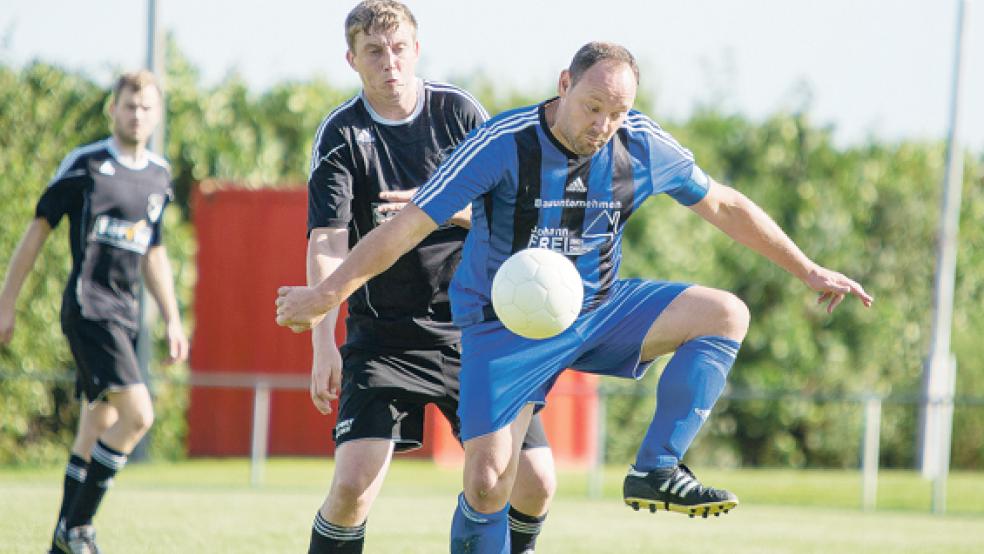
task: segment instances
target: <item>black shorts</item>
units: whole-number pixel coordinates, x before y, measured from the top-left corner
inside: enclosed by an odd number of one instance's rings
[[[61,319],[62,329],[67,339],[77,365],[76,394],[81,399],[83,395],[91,402],[104,400],[105,392],[144,383],[139,367],[136,354],[136,333],[112,322],[94,321],[78,317],[68,316]]]
[[[457,414],[459,393],[458,376],[461,367],[459,345],[440,346],[425,350],[367,349],[345,345],[341,350],[343,361],[343,375],[337,423],[333,431],[336,446],[351,440],[373,438],[393,440],[396,452],[418,449],[423,441],[425,404],[433,403],[450,423],[455,437],[459,438],[460,424]],[[523,449],[549,446],[540,417],[535,414],[523,443]]]

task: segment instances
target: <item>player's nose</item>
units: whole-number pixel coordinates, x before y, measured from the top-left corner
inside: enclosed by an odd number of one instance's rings
[[[391,49],[387,49],[385,56],[385,64],[387,69],[397,67],[399,60],[399,56]]]

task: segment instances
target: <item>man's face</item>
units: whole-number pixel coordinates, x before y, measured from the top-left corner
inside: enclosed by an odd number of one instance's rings
[[[146,144],[160,120],[161,97],[156,88],[152,86],[146,86],[137,90],[125,86],[119,93],[110,109],[110,115],[112,119],[113,133],[117,140],[129,145]]]
[[[565,70],[561,75],[558,87],[560,98],[554,127],[567,147],[580,156],[589,156],[601,149],[613,136],[623,123],[634,102],[637,86],[635,76],[631,68],[625,62],[603,61],[594,65],[584,72],[576,84],[571,85],[569,72]]]
[[[370,95],[388,98],[398,98],[410,86],[414,86],[415,78],[415,68],[420,50],[412,26],[403,21],[395,29],[368,34],[361,32],[357,33],[352,49],[347,52],[346,57],[351,67],[359,73],[364,88]]]

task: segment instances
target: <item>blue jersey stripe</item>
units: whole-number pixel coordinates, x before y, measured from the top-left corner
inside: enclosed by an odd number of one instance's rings
[[[674,138],[667,133],[656,123],[646,116],[638,112],[634,112],[628,117],[624,126],[630,129],[648,132],[660,141],[673,149],[682,156],[692,159],[693,157],[691,153],[680,145]]]
[[[492,120],[481,127],[472,135],[462,143],[442,165],[414,197],[414,201],[420,208],[432,200],[446,186],[447,182],[455,178],[464,166],[470,161],[484,148],[489,146],[496,139],[503,135],[521,130],[525,127],[535,123],[535,113],[532,118],[523,114],[518,114],[499,120]]]
[[[480,127],[477,131],[462,143],[423,186],[413,198],[413,202],[422,208],[443,190],[449,181],[454,179],[465,166],[484,148],[492,144],[494,140],[506,134],[517,132],[528,126],[536,124],[536,110],[526,110],[501,119],[494,119]]]

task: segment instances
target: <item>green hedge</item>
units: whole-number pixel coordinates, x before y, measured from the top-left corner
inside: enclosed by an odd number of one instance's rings
[[[848,301],[831,317],[814,304],[815,296],[789,276],[665,198],[652,201],[633,218],[625,233],[623,274],[691,281],[733,291],[748,303],[754,320],[730,380],[732,390],[776,390],[831,394],[917,394],[929,336],[943,146],[937,143],[872,143],[844,148],[833,145],[830,130],[810,122],[807,113],[778,113],[761,123],[706,107],[683,123],[666,125],[711,175],[740,189],[764,207],[815,260],[858,278],[877,299],[872,310]],[[212,88],[203,87],[197,71],[173,44],[169,45],[167,86],[168,156],[173,166],[179,209],[168,211],[168,243],[184,313],[189,316],[194,277],[194,237],[188,221],[188,195],[193,183],[213,176],[256,187],[305,181],[312,134],[327,111],[352,94],[323,81],[281,83],[258,95],[234,75]],[[41,62],[21,67],[0,64],[0,128],[15,130],[0,136],[0,265],[4,268],[33,211],[35,201],[59,161],[72,147],[106,136],[105,90],[85,77]],[[11,347],[0,350],[0,368],[18,377],[0,380],[0,463],[62,460],[77,418],[69,384],[48,379],[52,371],[73,366],[57,323],[60,297],[69,264],[64,225],[51,239],[21,296],[17,334]],[[854,405],[789,400],[722,402],[694,448],[694,456],[720,463],[843,467],[857,464],[861,411]],[[953,346],[959,361],[958,394],[984,396],[984,367],[975,342],[984,330],[981,302],[984,294],[984,198],[975,164],[968,160],[964,190]],[[609,460],[629,460],[652,412],[652,396],[613,397],[609,417]],[[152,454],[163,458],[183,456],[185,388],[160,384]],[[896,467],[913,464],[916,411],[908,406],[889,406],[883,420],[882,462]],[[984,456],[984,419],[980,409],[957,409],[953,462],[959,467],[981,467]],[[498,91],[485,80],[462,79],[494,111],[537,100],[519,93]],[[634,394],[655,389],[655,370],[641,384],[607,381],[609,390]],[[182,379],[187,369],[158,369],[169,379]]]

